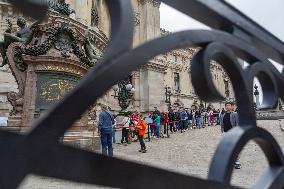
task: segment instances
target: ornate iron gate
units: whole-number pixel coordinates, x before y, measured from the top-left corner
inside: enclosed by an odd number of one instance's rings
[[[253,105],[253,79],[256,75],[262,84],[264,95],[263,108],[275,108],[279,95],[284,101],[284,80],[283,73],[279,73],[268,59],[272,59],[283,65],[284,47],[283,43],[267,31],[224,1],[202,0],[161,0],[165,3],[213,28],[211,31],[201,30],[193,30],[174,33],[151,41],[132,50],[133,22],[133,14],[130,0],[107,0],[111,21],[111,39],[103,59],[93,67],[76,88],[34,125],[34,129],[26,135],[20,135],[1,130],[0,182],[2,188],[16,188],[28,173],[111,187],[130,188],[184,188],[237,188],[229,185],[235,160],[246,143],[250,140],[255,141],[262,149],[269,162],[269,166],[251,188],[284,188],[284,157],[280,147],[270,133],[256,126],[256,120]],[[212,83],[210,71],[210,60],[215,60],[224,67],[232,82],[239,108],[240,124],[224,137],[218,147],[212,160],[207,180],[191,177],[152,167],[100,155],[60,144],[58,140],[79,116],[105,92],[119,80],[123,79],[125,75],[136,69],[158,54],[184,47],[200,47],[199,51],[192,60],[192,80],[196,91],[202,100],[210,101],[223,99]],[[38,18],[43,18],[47,9],[43,1],[9,0],[28,15]],[[250,64],[245,70],[238,63],[237,57],[245,60]],[[130,174],[133,179],[125,180]],[[115,174],[119,168],[120,174]]]

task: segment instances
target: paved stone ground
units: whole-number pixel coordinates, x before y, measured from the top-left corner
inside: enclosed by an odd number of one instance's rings
[[[219,127],[214,127],[197,130],[190,130],[184,133],[178,133],[171,135],[170,139],[154,140],[146,143],[148,151],[145,155],[138,152],[139,146],[138,142],[127,146],[119,145],[115,145],[114,150],[115,155],[120,158],[138,162],[159,167],[166,169],[171,170],[198,177],[205,178],[207,177],[208,169],[213,154],[222,136]],[[242,165],[242,169],[234,171],[232,180],[232,184],[235,185],[247,188],[254,182],[256,178],[262,171],[268,165],[264,155],[259,147],[253,142],[249,142],[241,153],[240,158]],[[22,184],[20,188],[23,189],[64,189],[68,188],[81,189],[88,189],[103,188],[101,187],[81,184],[63,181],[55,179],[45,178],[34,176],[29,176]],[[260,121],[258,125],[266,129],[271,132],[281,146],[284,147],[284,132],[281,131],[279,127],[279,121]],[[282,123],[284,126],[284,119]]]

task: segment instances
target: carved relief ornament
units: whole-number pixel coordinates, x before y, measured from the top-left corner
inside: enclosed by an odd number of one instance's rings
[[[147,3],[151,3],[154,7],[158,7],[159,9],[161,2],[160,0],[138,0],[138,5],[143,5]]]

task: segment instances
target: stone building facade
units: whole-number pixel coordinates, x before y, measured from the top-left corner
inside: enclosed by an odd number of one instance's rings
[[[167,110],[167,106],[165,102],[165,86],[171,86],[173,93],[171,101],[175,108],[182,107],[190,108],[194,104],[200,104],[201,102],[196,95],[191,82],[190,75],[190,61],[193,55],[198,49],[189,48],[185,49],[181,49],[162,54],[149,61],[147,64],[131,74],[131,82],[135,89],[133,99],[128,110],[137,110],[143,112],[147,112],[152,110],[156,106],[161,110]],[[134,22],[134,38],[133,47],[160,36],[169,33],[160,28],[160,14],[159,10],[160,4],[160,0],[132,0],[135,17]],[[70,14],[69,18],[77,21],[87,27],[108,37],[110,30],[109,16],[107,10],[106,5],[104,0],[66,0],[72,10],[73,8],[75,13]],[[0,116],[5,116],[12,108],[8,101],[6,96],[8,92],[17,90],[17,84],[8,66],[0,68]],[[219,65],[212,63],[212,76],[218,89],[228,98],[233,98],[232,88],[227,76]],[[17,15],[22,15],[9,4],[5,0],[0,0],[0,34],[2,34],[7,26],[6,18],[11,18],[14,26]],[[97,105],[102,104],[106,104],[116,111],[120,110],[117,100],[113,96],[114,92],[111,88],[107,93],[98,100]],[[212,103],[216,109],[221,108],[221,103]],[[99,106],[95,106],[94,111],[99,111]],[[202,102],[206,107],[209,103]]]

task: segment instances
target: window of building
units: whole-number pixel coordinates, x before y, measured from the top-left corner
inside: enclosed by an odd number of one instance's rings
[[[174,73],[174,89],[176,92],[180,92],[180,77],[179,73]]]

